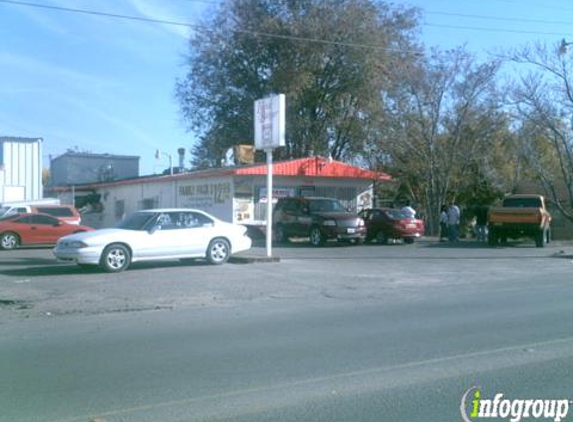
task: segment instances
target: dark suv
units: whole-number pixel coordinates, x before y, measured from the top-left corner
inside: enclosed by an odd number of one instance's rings
[[[341,241],[351,241],[357,243],[362,243],[366,236],[366,229],[363,221],[357,214],[347,211],[339,201],[331,198],[313,197],[288,197],[279,199],[273,211],[273,220],[275,239],[279,242],[287,242],[290,237],[310,237],[311,245],[318,246],[324,244],[327,239],[334,239]]]

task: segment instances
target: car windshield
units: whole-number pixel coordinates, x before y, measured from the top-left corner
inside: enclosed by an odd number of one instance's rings
[[[398,220],[406,218],[408,218],[410,217],[403,212],[403,211],[395,209],[388,209],[390,210],[386,210],[386,215],[387,213],[388,217],[394,220]]]
[[[151,213],[136,212],[132,214],[125,219],[120,222],[115,226],[118,228],[128,230],[145,230],[149,227],[149,222],[154,218],[155,214]]]
[[[532,197],[534,198],[508,198],[503,201],[503,207],[511,207],[534,208],[538,208],[542,206],[540,198]]]
[[[314,199],[308,201],[310,212],[335,212],[346,211],[342,204],[338,201],[333,199]]]

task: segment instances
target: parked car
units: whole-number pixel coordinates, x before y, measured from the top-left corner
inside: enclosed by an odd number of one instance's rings
[[[81,224],[81,216],[74,206],[66,205],[46,205],[31,204],[27,205],[20,205],[12,207],[8,207],[3,210],[5,216],[26,213],[41,213],[50,215],[68,223],[77,225]]]
[[[67,236],[59,240],[54,250],[55,256],[61,260],[71,261],[81,265],[98,265],[108,272],[118,272],[127,269],[132,262],[171,259],[206,258],[210,264],[222,264],[227,261],[231,254],[249,249],[252,241],[246,234],[246,227],[224,222],[202,211],[187,209],[152,209],[133,213],[115,228],[99,230]]]
[[[81,215],[74,206],[68,205],[31,205],[31,212],[36,213],[41,213],[50,215],[68,223],[77,225],[81,224]]]
[[[360,216],[364,219],[367,230],[367,235],[366,240],[369,241],[375,240],[379,243],[387,243],[389,239],[403,239],[405,243],[412,243],[418,238],[423,237],[425,229],[423,220],[410,217],[401,210],[388,208],[375,208],[373,209],[366,209],[360,212]]]
[[[0,248],[6,250],[14,249],[22,245],[26,245],[55,244],[59,238],[74,233],[88,232],[94,230],[90,227],[67,223],[47,214],[37,213],[26,213],[24,214],[12,214],[0,219]]]
[[[273,220],[275,239],[279,242],[286,242],[291,237],[309,237],[312,245],[320,246],[330,239],[341,241],[351,241],[357,243],[362,243],[366,237],[366,230],[363,220],[356,213],[350,212],[336,199],[317,197],[288,197],[279,199],[274,209]]]

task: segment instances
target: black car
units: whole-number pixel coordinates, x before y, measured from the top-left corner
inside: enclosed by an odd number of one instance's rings
[[[313,197],[288,197],[279,199],[273,211],[273,220],[275,239],[279,242],[287,242],[290,237],[309,237],[312,245],[320,246],[330,239],[359,243],[363,243],[366,236],[366,228],[362,219],[356,213],[348,212],[339,201],[333,198]]]

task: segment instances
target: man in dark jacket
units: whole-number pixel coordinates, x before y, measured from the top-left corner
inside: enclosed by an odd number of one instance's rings
[[[487,239],[487,228],[488,206],[481,205],[476,208],[476,234],[478,242],[485,242]]]

